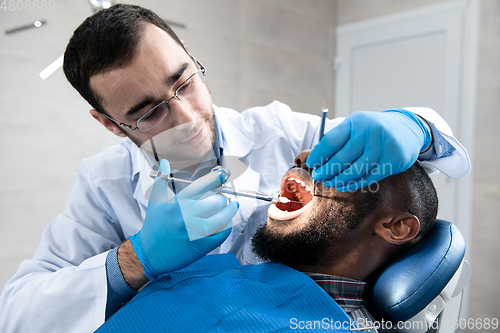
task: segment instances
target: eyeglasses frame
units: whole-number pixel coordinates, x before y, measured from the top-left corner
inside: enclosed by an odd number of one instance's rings
[[[163,101],[154,106],[143,115],[137,119],[135,123],[135,128],[131,125],[123,123],[116,120],[111,117],[103,112],[98,111],[108,119],[120,126],[128,128],[130,130],[138,130],[144,133],[150,130],[160,123],[164,119],[168,113],[152,127],[147,130],[143,131],[138,127],[138,123],[143,119],[148,116],[159,106],[164,103],[166,108],[171,100],[175,98],[180,101],[181,100],[178,95],[178,91],[192,78],[201,72],[205,77],[206,69],[192,54],[188,53],[194,62],[198,65],[200,69],[187,78],[175,91],[172,97],[170,97],[167,101]]]

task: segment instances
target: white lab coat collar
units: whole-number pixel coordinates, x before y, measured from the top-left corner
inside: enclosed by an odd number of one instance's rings
[[[136,160],[138,165],[139,171],[139,179],[134,194],[134,198],[141,204],[145,207],[147,207],[148,202],[147,198],[149,197],[146,192],[153,185],[154,181],[149,175],[152,170],[151,166],[147,160],[142,149],[137,149],[136,156]]]
[[[253,141],[242,133],[231,121],[226,112],[222,109],[214,106],[214,110],[222,136],[220,141],[223,151],[222,165],[230,170],[233,169],[231,164],[238,163],[237,159],[229,157],[245,158],[252,150],[255,145]],[[217,249],[213,253],[220,251],[222,253],[228,252],[241,234],[247,223],[241,223],[247,221],[255,210],[257,206],[256,200],[242,197],[238,197],[228,196],[238,201],[240,205],[238,212],[233,219],[233,226],[231,234],[225,242]],[[235,179],[232,176],[227,183],[235,188],[242,188],[255,191],[259,190],[260,177],[258,173],[249,167],[244,173]]]
[[[224,111],[216,106],[214,106],[214,112],[216,116],[217,122],[223,137],[221,139],[221,145],[224,150],[224,155],[229,156],[235,156],[244,157],[250,153],[253,148],[255,144],[251,139],[247,137],[236,127],[232,124],[230,120],[224,112]]]

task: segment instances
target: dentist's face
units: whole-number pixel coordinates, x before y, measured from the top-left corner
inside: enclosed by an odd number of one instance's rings
[[[136,120],[160,102],[170,99],[178,87],[190,76],[197,71],[197,67],[186,51],[165,32],[154,25],[147,24],[142,33],[143,37],[138,45],[134,58],[124,66],[109,70],[91,77],[90,86],[101,98],[103,107],[110,116],[119,122],[135,126]],[[119,129],[104,118],[97,119],[111,131],[120,136],[128,136],[139,146],[152,152],[152,148],[149,139],[153,139],[156,151],[160,159],[165,158],[174,163],[182,161],[201,160],[211,149],[214,139],[214,119],[212,107],[212,99],[207,87],[204,83],[201,88],[189,98],[180,101],[174,98],[168,104],[168,114],[160,123],[147,132],[133,131],[123,127]],[[97,118],[100,116],[92,114]]]

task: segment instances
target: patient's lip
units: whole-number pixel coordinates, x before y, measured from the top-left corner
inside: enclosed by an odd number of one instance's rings
[[[287,182],[291,181],[299,183],[308,191],[312,188],[314,188],[313,180],[309,173],[305,170],[300,168],[293,168],[286,173],[283,177],[280,189],[280,195],[284,196],[293,201],[295,199],[291,193],[287,189]],[[305,205],[299,209],[292,211],[281,210],[292,204],[278,204],[280,208],[275,204],[273,204],[269,207],[268,212],[269,217],[281,221],[287,221],[298,217],[308,209],[310,203],[314,200],[314,196],[312,194],[311,200]],[[289,207],[293,209],[293,206]]]
[[[268,209],[268,216],[273,219],[280,221],[288,221],[296,218],[306,211],[309,207],[309,203],[298,210],[290,212],[284,211],[281,210],[276,207],[276,204],[272,204]]]

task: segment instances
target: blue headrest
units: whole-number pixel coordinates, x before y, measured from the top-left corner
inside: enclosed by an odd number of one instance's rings
[[[443,220],[436,220],[434,226],[424,238],[414,246],[395,258],[369,281],[366,297],[370,311],[378,320],[382,318],[394,322],[408,320],[425,308],[441,292],[460,266],[465,253],[465,241],[458,228],[451,223]]]

